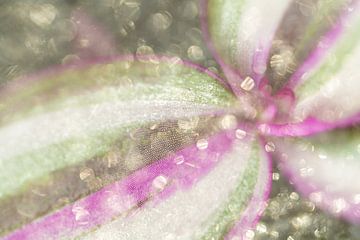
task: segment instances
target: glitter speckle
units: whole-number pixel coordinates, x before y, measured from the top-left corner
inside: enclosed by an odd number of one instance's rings
[[[177,155],[174,159],[174,161],[176,165],[180,165],[184,163],[185,161],[184,156],[180,155],[178,157]]]
[[[268,152],[275,152],[275,150],[276,148],[274,143],[272,142],[268,142],[265,146],[265,151]]]
[[[254,239],[255,235],[255,234],[253,230],[247,230],[245,233],[245,238],[246,240],[250,240]]]
[[[90,215],[89,211],[84,208],[80,206],[76,206],[76,204],[72,209],[73,214],[75,215],[75,220],[81,225],[86,225],[88,223],[88,219]]]
[[[305,208],[306,210],[310,212],[313,212],[315,209],[315,204],[310,201],[306,201],[304,202]]]
[[[280,178],[280,174],[276,172],[275,171],[272,175],[272,179],[275,181],[278,181]]]
[[[199,61],[203,59],[204,58],[204,54],[202,49],[198,46],[195,45],[191,46],[190,46],[187,51],[188,56],[191,60],[195,61]]]
[[[298,193],[294,192],[293,191],[290,195],[290,199],[296,201],[300,199],[298,198],[300,198]]]
[[[244,139],[246,136],[247,135],[246,131],[242,130],[243,129],[238,129],[235,131],[235,135],[237,139]]]
[[[262,233],[266,233],[267,231],[267,226],[265,224],[261,223],[260,222],[256,228],[257,232]]]
[[[255,86],[255,82],[254,79],[253,79],[250,77],[246,77],[242,82],[240,86],[243,90],[247,91],[251,91]]]
[[[160,13],[156,13],[151,16],[151,20],[152,26],[155,32],[163,31],[167,29],[168,29],[172,22],[172,17],[170,13],[168,12],[161,13],[159,12]]]
[[[284,64],[284,60],[282,56],[280,55],[273,55],[270,60],[270,64],[271,68],[282,68],[285,63]]]
[[[295,67],[293,50],[291,49],[287,46],[285,46],[283,50],[282,48],[280,54],[273,55],[270,60],[270,66],[274,72],[275,73],[279,76],[284,76],[288,73],[290,73],[294,71],[294,67]]]
[[[275,231],[271,231],[270,234],[271,237],[274,238],[278,238],[279,236],[279,232]]]
[[[168,179],[164,176],[160,175],[161,176],[158,176],[153,180],[152,185],[156,190],[161,191],[163,190],[168,183]]]
[[[335,200],[334,199],[332,209],[334,212],[335,213],[340,213],[345,210],[348,206],[347,202],[342,198],[340,198]]]
[[[83,169],[80,173],[79,176],[81,180],[85,180],[95,176],[95,174],[93,170],[94,169],[88,168]]]
[[[137,48],[139,49],[136,50],[136,54],[137,56],[146,55],[150,55],[154,54],[154,53],[153,49],[149,46],[145,45],[143,45]]]
[[[56,14],[56,9],[53,5],[49,4],[43,4],[41,5],[35,5],[30,11],[29,16],[30,14],[30,19],[37,25],[41,27],[43,27],[47,26],[51,24],[55,18],[57,13]]]
[[[197,141],[196,145],[199,150],[203,150],[207,149],[208,145],[208,141],[205,139],[201,139]]]
[[[320,238],[321,237],[321,233],[319,229],[316,229],[314,232],[315,237]]]
[[[235,116],[230,114],[229,114],[227,115],[226,115],[222,118],[221,123],[222,128],[226,130],[235,129],[237,124],[237,120]]]
[[[304,228],[310,225],[311,223],[311,218],[307,215],[300,215],[302,216],[295,217],[291,222],[292,226],[296,229]]]

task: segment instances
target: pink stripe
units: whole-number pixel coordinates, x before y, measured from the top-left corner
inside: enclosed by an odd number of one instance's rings
[[[92,229],[99,225],[103,224],[120,215],[128,215],[132,209],[138,208],[145,202],[150,199],[157,203],[168,197],[177,190],[185,190],[190,187],[213,168],[215,167],[222,155],[231,149],[234,133],[224,132],[208,139],[208,148],[200,150],[195,146],[190,146],[178,152],[175,156],[171,156],[156,162],[132,174],[124,180],[114,183],[91,195],[54,213],[27,225],[4,238],[4,240],[56,239],[63,237],[70,238]],[[153,184],[154,180],[158,175],[170,180],[163,191],[157,191]],[[184,162],[179,164],[183,160]]]
[[[276,136],[280,137],[285,136],[307,136],[334,128],[335,127],[331,124],[322,122],[314,118],[309,118],[301,122],[297,123],[275,124],[259,124],[258,127],[259,131],[263,134],[269,136]]]

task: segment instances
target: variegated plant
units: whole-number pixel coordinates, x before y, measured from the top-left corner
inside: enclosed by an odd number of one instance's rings
[[[226,81],[198,66],[175,58],[160,56],[122,56],[88,60],[72,65],[57,67],[8,84],[0,89],[0,234],[6,239],[152,239],[184,239],[246,239],[248,230],[254,227],[266,206],[271,184],[272,159],[278,159],[280,167],[295,185],[299,191],[323,208],[356,224],[360,222],[360,185],[357,180],[360,170],[360,131],[355,127],[359,120],[360,102],[358,97],[360,52],[360,11],[358,0],[314,0],[315,15],[294,20],[292,13],[293,0],[201,0],[203,33],[209,48],[223,70]],[[93,40],[95,52],[111,49],[111,37],[90,27],[89,19],[81,13],[75,13],[75,18],[81,19],[80,33]]]

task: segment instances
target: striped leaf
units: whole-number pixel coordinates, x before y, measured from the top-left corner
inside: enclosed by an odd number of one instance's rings
[[[326,50],[325,55],[320,61],[314,63],[308,67],[305,75],[303,75],[303,81],[294,88],[298,103],[294,111],[294,120],[297,121],[312,117],[317,119],[326,123],[341,123],[348,120],[351,124],[351,118],[357,115],[360,110],[360,104],[354,100],[357,96],[357,83],[360,76],[357,68],[357,64],[360,58],[360,31],[358,30],[360,26],[360,16],[358,11],[358,3],[347,9],[346,17],[340,20],[337,31],[341,32],[330,48],[323,46]],[[329,38],[334,37],[330,34]]]
[[[0,221],[2,226],[1,233],[5,233],[58,207],[59,199],[67,198],[60,206],[69,201],[73,201],[131,173],[184,147],[219,131],[217,116],[227,112],[235,98],[214,78],[203,73],[199,69],[188,64],[179,64],[169,59],[160,60],[154,57],[145,57],[135,60],[131,57],[121,57],[96,62],[58,68],[17,81],[2,89],[1,99],[0,148],[0,164],[2,168],[0,175],[0,204],[4,212]],[[108,175],[116,169],[120,171],[116,174]],[[33,195],[32,189],[36,189],[37,193]]]
[[[360,224],[360,197],[359,199],[360,186],[357,182],[360,171],[359,151],[360,133],[359,129],[343,129],[317,135],[310,138],[284,138],[275,140],[276,148],[276,156],[281,162],[280,164],[281,168],[294,184],[299,191],[322,208],[338,216],[341,216],[354,223]]]

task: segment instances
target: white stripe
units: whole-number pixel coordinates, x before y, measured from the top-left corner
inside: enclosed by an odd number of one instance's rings
[[[253,65],[253,57],[257,54],[263,54],[270,49],[273,38],[285,12],[292,1],[288,0],[267,1],[261,0],[251,0],[246,2],[242,11],[243,13],[239,22],[238,31],[238,57],[237,62],[242,69],[241,72],[244,77],[250,76],[253,70],[257,73],[262,74],[254,69],[252,69]],[[264,64],[264,66],[254,66],[254,68],[266,70],[266,61],[258,64]]]
[[[107,102],[99,104],[94,104],[90,106],[81,108],[69,108],[32,117],[28,119],[13,123],[0,129],[0,162],[11,157],[55,143],[74,137],[88,136],[96,132],[110,130],[115,127],[120,127],[132,123],[148,121],[159,121],[167,119],[178,119],[213,112],[217,109],[211,106],[199,104],[195,104],[192,102],[151,100],[153,101],[137,101],[125,102],[121,101]]]
[[[200,238],[208,229],[208,224],[212,224],[212,221],[207,222],[218,210],[223,208],[227,202],[229,194],[234,190],[240,178],[243,174],[249,159],[250,147],[250,143],[239,143],[228,153],[223,156],[223,159],[215,169],[189,190],[176,192],[173,196],[162,202],[157,207],[147,206],[129,218],[120,218],[104,226],[82,238],[88,240],[92,239],[101,240],[109,239],[128,240],[128,239],[135,240],[186,240]]]

